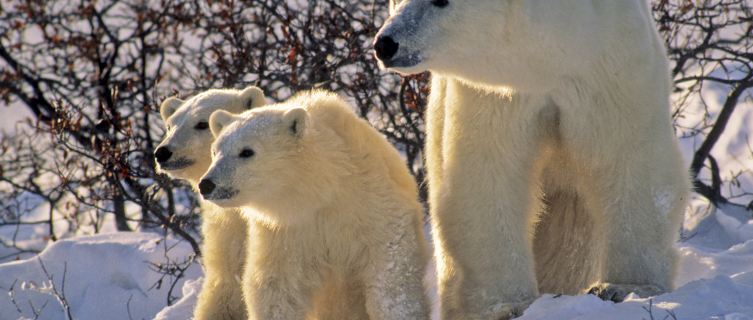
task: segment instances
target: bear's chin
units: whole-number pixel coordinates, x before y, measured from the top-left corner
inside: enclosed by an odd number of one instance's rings
[[[172,176],[176,176],[180,174],[180,170],[186,169],[195,163],[197,161],[184,157],[182,157],[176,160],[158,164],[159,168],[159,171],[164,172]]]
[[[240,206],[236,204],[232,202],[234,201],[224,200],[210,199],[204,198],[204,200],[213,204],[221,208],[233,208],[238,207]]]
[[[405,75],[409,75],[421,73],[427,70],[426,66],[425,59],[418,54],[412,55],[396,57],[392,59],[384,61],[385,60],[379,60],[378,63],[380,69],[388,69],[399,73]]]
[[[209,194],[203,195],[203,199],[206,201],[209,201],[220,207],[237,207],[242,205],[241,203],[237,203],[238,201],[232,198],[240,191],[236,190],[226,189],[223,188],[215,191]]]

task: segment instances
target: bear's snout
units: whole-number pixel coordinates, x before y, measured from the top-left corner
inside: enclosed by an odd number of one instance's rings
[[[399,48],[399,44],[394,41],[391,37],[382,35],[377,40],[374,45],[376,55],[378,59],[383,61],[391,59],[397,52]]]
[[[207,179],[203,179],[199,184],[199,190],[202,195],[206,195],[211,193],[214,190],[216,186],[212,181]]]
[[[158,148],[154,154],[157,161],[157,162],[162,163],[170,159],[172,153],[167,147],[163,146]]]

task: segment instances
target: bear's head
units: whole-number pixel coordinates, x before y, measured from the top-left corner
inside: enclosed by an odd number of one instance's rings
[[[199,184],[199,190],[204,199],[222,207],[232,207],[249,206],[273,212],[280,204],[298,201],[295,190],[310,186],[295,186],[305,182],[306,158],[302,153],[308,153],[311,148],[307,144],[310,118],[307,111],[302,108],[280,108],[276,106],[268,106],[237,115],[224,111],[213,112],[209,123],[216,140],[212,146],[212,154],[213,162]]]
[[[560,77],[567,77],[582,73],[580,69],[595,61],[594,56],[600,49],[595,39],[602,35],[597,21],[600,17],[591,10],[578,5],[587,1],[467,0],[390,0],[390,17],[381,28],[374,41],[374,49],[381,68],[388,69],[404,74],[413,74],[428,70],[439,75],[456,77],[484,87],[507,87],[524,91],[540,91],[550,89]]]
[[[209,125],[215,140],[212,146],[212,164],[198,185],[203,198],[220,207],[244,207],[244,214],[249,218],[258,220],[272,226],[290,225],[309,221],[320,212],[326,212],[325,207],[335,206],[341,203],[339,199],[350,191],[349,187],[358,171],[352,160],[352,150],[343,134],[351,135],[359,133],[346,130],[348,121],[357,121],[357,116],[338,95],[322,91],[314,90],[302,92],[282,103],[257,108],[241,114],[234,114],[224,111],[216,111],[210,118]]]
[[[201,177],[207,170],[212,162],[210,149],[214,138],[210,130],[209,121],[211,115],[214,111],[223,110],[234,113],[240,113],[266,104],[263,93],[259,88],[251,86],[243,90],[221,89],[208,90],[188,100],[183,101],[173,97],[167,99],[161,104],[160,112],[167,129],[166,137],[155,151],[155,158],[158,172],[163,172],[174,178],[189,180],[194,185],[198,184]]]

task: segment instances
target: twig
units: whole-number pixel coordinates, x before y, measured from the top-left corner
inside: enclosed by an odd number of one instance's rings
[[[48,304],[49,300],[46,300],[44,304],[37,310],[36,309],[34,306],[32,301],[30,300],[29,299],[29,303],[35,316],[34,320],[35,319],[38,319],[41,312],[45,307]]]
[[[167,305],[170,306],[179,298],[173,296],[172,293],[180,279],[185,277],[185,271],[189,268],[196,258],[196,254],[191,254],[181,263],[172,260],[166,255],[169,250],[165,240],[165,252],[164,256],[167,260],[167,264],[155,263],[148,261],[143,261],[150,265],[150,269],[163,275],[159,280],[152,285],[149,290],[156,288],[158,289],[162,286],[165,277],[170,276],[170,289],[168,290],[167,301]]]
[[[58,292],[53,280],[54,275],[50,275],[47,270],[41,258],[37,257],[44,272],[51,284],[52,288],[52,293],[58,300],[66,313],[67,319],[69,320],[73,320],[71,313],[70,307],[65,297],[64,291],[65,287],[65,280],[67,272],[67,262],[64,262],[64,271],[62,283],[62,287],[60,292]]]
[[[14,289],[16,282],[17,284],[18,279],[15,279],[13,283],[8,291],[9,293],[10,298],[17,311],[21,314],[22,318],[25,318],[24,314],[22,310],[16,301],[14,295]]]
[[[127,306],[127,310],[128,314],[130,320],[133,320],[132,317],[130,310],[130,303],[133,297],[133,295],[132,293],[128,300],[126,306]]]
[[[652,299],[649,299],[649,305],[647,309],[645,306],[642,306],[642,308],[648,312],[650,317],[650,320],[654,320],[654,318],[652,312]],[[641,318],[643,319],[645,320],[645,318]]]

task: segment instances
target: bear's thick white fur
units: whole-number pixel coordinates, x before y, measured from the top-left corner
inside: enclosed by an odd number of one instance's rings
[[[168,129],[166,137],[157,149],[164,148],[173,153],[168,160],[158,163],[158,170],[175,178],[187,179],[197,191],[199,181],[211,164],[211,146],[214,138],[208,126],[209,117],[215,110],[226,110],[235,114],[267,104],[262,91],[256,87],[249,87],[244,90],[208,90],[186,101],[175,98],[167,98],[161,106],[160,113]],[[209,202],[202,201],[202,261],[205,268],[205,278],[194,314],[194,319],[246,319],[247,313],[242,296],[241,281],[246,254],[247,222],[242,218],[240,210],[232,208],[220,208]]]
[[[202,180],[200,188],[205,199],[223,207],[242,207],[249,221],[249,249],[243,288],[250,319],[428,319],[429,303],[422,284],[429,255],[428,245],[422,233],[422,207],[418,200],[416,183],[395,148],[364,120],[360,119],[337,95],[321,91],[312,91],[300,94],[283,103],[255,109],[240,115],[219,111],[211,115],[210,126],[217,139],[213,146],[213,164]]]
[[[392,6],[391,17],[382,28],[375,43],[381,66],[406,74],[428,70],[433,74],[427,117],[427,157],[429,197],[438,264],[441,319],[497,319],[517,316],[540,293],[574,294],[589,291],[605,299],[620,301],[631,291],[643,297],[671,291],[678,261],[673,247],[688,197],[689,183],[677,140],[672,130],[668,94],[671,86],[665,49],[655,29],[647,3],[642,0],[602,1],[484,0],[406,0]]]

